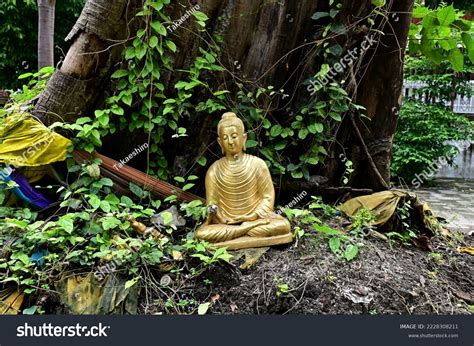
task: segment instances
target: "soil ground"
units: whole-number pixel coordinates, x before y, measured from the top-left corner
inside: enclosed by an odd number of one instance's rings
[[[269,249],[254,267],[243,271],[234,265],[217,267],[205,274],[206,280],[195,281],[192,291],[197,301],[213,301],[208,313],[219,314],[466,314],[472,313],[473,295],[473,256],[456,250],[460,246],[472,246],[473,240],[472,236],[453,233],[451,239],[438,236],[432,239],[433,252],[373,238],[361,239],[362,246],[358,257],[350,262],[335,256],[330,250],[326,241],[307,238],[289,246]]]

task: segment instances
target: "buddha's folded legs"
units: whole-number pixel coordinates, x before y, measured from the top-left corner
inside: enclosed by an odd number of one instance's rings
[[[198,228],[196,232],[195,237],[198,239],[207,241],[211,243],[221,242],[231,240],[246,235],[250,231],[258,228],[259,227],[263,227],[268,224],[270,224],[272,219],[261,219],[253,221],[245,222],[240,225],[213,224],[209,225],[203,225]]]
[[[254,228],[247,232],[247,235],[253,237],[268,237],[281,235],[290,233],[291,229],[290,222],[286,219],[280,216],[275,214],[269,220],[271,221],[265,225],[261,225]]]

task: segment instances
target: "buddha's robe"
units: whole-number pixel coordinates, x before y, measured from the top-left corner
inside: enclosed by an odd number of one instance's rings
[[[290,233],[290,224],[286,219],[273,212],[275,192],[268,167],[262,159],[244,153],[239,160],[233,161],[222,158],[214,163],[209,169],[206,176],[206,199],[208,205],[214,204],[218,206],[217,215],[197,229],[196,238],[212,242],[221,242],[237,238],[245,235],[253,237],[268,237]],[[240,225],[236,225],[238,217],[256,215],[253,220],[244,222]]]

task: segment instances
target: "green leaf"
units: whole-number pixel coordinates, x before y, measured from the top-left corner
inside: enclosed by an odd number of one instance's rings
[[[175,44],[173,44],[175,43],[169,40],[166,40],[165,45],[166,43],[166,45],[172,52],[176,52],[177,48]]]
[[[153,21],[151,24],[152,28],[159,34],[163,36],[166,36],[167,34],[166,28],[158,21]]]
[[[77,250],[70,252],[65,258],[65,260],[67,260],[71,259],[75,257],[79,257],[79,255],[80,255],[85,251],[83,250]]]
[[[122,224],[122,222],[118,219],[117,218],[108,216],[101,219],[102,226],[104,230],[114,229]]]
[[[460,50],[457,48],[455,48],[450,51],[448,58],[451,63],[453,67],[456,71],[462,72],[464,67],[464,57]]]
[[[163,224],[166,225],[170,225],[172,223],[173,219],[173,214],[170,212],[168,212],[164,211],[166,212],[162,212],[158,215],[162,216],[163,220]]]
[[[208,312],[210,305],[210,303],[202,303],[204,304],[200,304],[198,308],[198,315],[204,315]]]
[[[455,40],[451,38],[447,38],[449,39],[442,39],[438,41],[439,44],[444,50],[449,51],[457,47],[457,44]]]
[[[303,176],[303,172],[302,172],[298,170],[299,171],[295,171],[291,172],[291,176],[296,179],[300,179],[303,178],[304,174]]]
[[[208,20],[209,19],[207,15],[204,13],[200,11],[195,11],[193,14],[196,19],[198,19],[198,21],[204,22]]]
[[[22,79],[26,79],[26,78],[34,76],[34,74],[32,73],[24,73],[26,74],[22,74],[17,78],[21,80]]]
[[[441,39],[448,37],[451,35],[451,28],[448,26],[441,26],[437,28],[438,34],[440,39]],[[443,40],[439,40],[441,41]]]
[[[254,140],[249,140],[251,139],[247,140],[246,144],[246,148],[252,148],[257,146],[258,144],[258,142]]]
[[[166,1],[159,1],[157,2],[151,2],[150,5],[158,12],[162,10],[160,9],[162,9],[165,2]],[[170,3],[168,2],[170,1],[166,2],[166,3]]]
[[[125,289],[128,289],[132,287],[138,282],[140,278],[138,277],[135,278],[131,280],[128,280],[125,284]]]
[[[106,126],[109,124],[109,120],[110,120],[108,115],[103,115],[98,118],[99,123],[104,127],[108,127]]]
[[[298,137],[301,139],[305,139],[307,136],[309,132],[307,128],[303,128],[301,129],[300,129],[298,133]]]
[[[113,185],[113,181],[109,178],[104,178],[100,179],[99,183],[103,185],[103,186],[107,186],[112,187]]]
[[[182,177],[176,176],[178,177],[174,177],[174,180],[178,182],[183,183],[185,182],[185,179]]]
[[[128,197],[126,196],[122,196],[120,200],[122,204],[126,205],[127,207],[131,207],[133,205],[133,201]]]
[[[438,11],[437,16],[439,22],[441,26],[447,26],[454,22],[456,18],[456,13],[454,7],[451,5],[443,8]]]
[[[28,308],[23,310],[23,315],[34,315],[38,307],[39,306],[34,305]]]
[[[100,198],[95,195],[91,195],[88,202],[90,202],[89,203],[93,209],[94,210],[98,209],[101,203]]]
[[[330,13],[328,12],[317,12],[312,15],[311,19],[316,20],[318,20],[322,18],[329,17],[330,15]]]
[[[422,18],[429,14],[430,12],[430,11],[427,7],[421,6],[417,7],[416,7],[413,12],[413,17],[416,18]]]
[[[73,220],[68,216],[62,216],[57,222],[57,224],[63,228],[67,233],[72,233],[72,232],[74,228]]]
[[[188,83],[184,81],[181,81],[179,82],[175,85],[176,90],[177,89],[181,89],[185,88],[188,84]]]
[[[12,254],[11,258],[14,259],[16,259],[20,261],[25,265],[28,265],[30,262],[28,255],[24,254],[26,253],[19,252],[21,253],[16,253]]]
[[[278,150],[282,150],[287,146],[287,142],[285,141],[281,141],[277,143],[274,148],[276,149],[274,150],[280,151]]]
[[[111,75],[111,78],[118,79],[116,78],[121,78],[128,75],[129,71],[128,70],[120,69],[116,71]]]
[[[125,58],[126,60],[130,60],[134,58],[136,56],[136,52],[134,48],[135,47],[128,47],[125,51]]]
[[[133,97],[132,95],[127,94],[125,95],[121,98],[122,102],[123,102],[127,105],[130,106],[132,105]]]
[[[123,108],[118,106],[114,106],[111,110],[111,112],[115,114],[120,116],[124,115],[124,110]]]
[[[106,213],[107,213],[111,211],[111,207],[109,202],[104,200],[102,201],[101,201],[100,205],[100,209]]]
[[[339,238],[337,237],[331,237],[329,241],[329,246],[331,250],[334,254],[338,254],[340,250],[340,247],[341,243]]]
[[[189,183],[183,186],[185,187],[181,188],[185,191],[186,191],[193,187],[195,184],[191,183]]]
[[[316,129],[317,134],[318,133],[322,133],[324,129],[324,128],[323,124],[319,123],[315,123],[314,125]]]
[[[342,119],[340,114],[339,113],[331,112],[330,113],[330,117],[333,119],[337,121],[341,121]]]
[[[386,0],[372,0],[371,2],[374,6],[378,7],[382,7],[385,6],[386,2]]]
[[[352,260],[357,256],[358,252],[358,247],[354,245],[351,244],[347,246],[344,252],[344,256],[347,261],[351,261]]]
[[[146,196],[146,192],[139,186],[131,182],[130,181],[129,186],[130,191],[138,197],[140,198],[144,198]]]
[[[272,127],[270,131],[270,135],[273,137],[275,137],[279,136],[282,132],[282,130],[283,130],[281,126],[277,124]]]
[[[76,120],[76,124],[81,125],[82,125],[91,121],[92,121],[92,119],[88,117],[82,117]]]
[[[157,37],[156,36],[152,36],[149,41],[149,45],[151,48],[155,48],[158,45],[159,41]]]
[[[464,33],[460,36],[462,36],[462,39],[468,51],[468,54],[469,58],[474,65],[474,40],[470,34],[468,33]]]
[[[333,23],[330,29],[331,32],[338,34],[344,34],[347,30],[345,25],[341,23]]]
[[[205,166],[207,163],[207,158],[203,156],[197,160],[197,163],[202,166]]]

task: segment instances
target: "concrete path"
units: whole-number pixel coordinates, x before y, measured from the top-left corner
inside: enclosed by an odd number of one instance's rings
[[[474,230],[474,180],[460,180],[438,179],[436,182],[437,186],[432,188],[423,187],[412,191],[418,194],[421,199],[427,202],[432,210],[440,216],[448,220],[449,223],[448,228],[462,231],[468,233]]]

